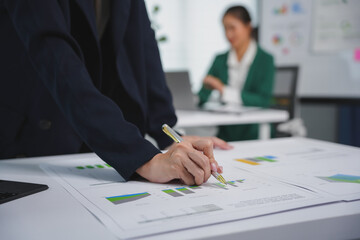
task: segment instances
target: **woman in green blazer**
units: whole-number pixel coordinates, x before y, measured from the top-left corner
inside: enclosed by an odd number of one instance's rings
[[[234,103],[246,106],[268,107],[271,100],[275,70],[273,57],[257,45],[251,37],[252,28],[250,15],[244,7],[240,6],[236,6],[228,9],[225,13],[223,18],[223,22],[227,39],[231,45],[231,49],[225,53],[217,55],[208,73],[203,82],[202,88],[198,94],[200,100],[199,105],[201,106],[208,101],[210,96],[216,91],[220,93],[221,101],[230,104]],[[227,141],[232,141],[256,139],[258,136],[258,124],[249,124],[245,125],[220,126],[218,136]]]

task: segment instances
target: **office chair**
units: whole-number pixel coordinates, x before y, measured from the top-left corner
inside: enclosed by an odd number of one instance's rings
[[[298,66],[288,66],[284,67],[276,67],[273,95],[271,103],[271,108],[279,109],[288,111],[289,115],[289,119],[287,122],[275,125],[277,131],[276,132],[275,137],[298,136],[306,136],[306,129],[301,119],[295,117],[295,113],[297,102],[297,88],[298,70]]]

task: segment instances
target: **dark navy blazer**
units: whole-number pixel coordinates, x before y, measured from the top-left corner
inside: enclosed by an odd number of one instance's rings
[[[166,85],[154,33],[151,28],[143,0],[113,0],[111,6],[111,15],[103,39],[99,41],[95,20],[94,4],[92,0],[0,0],[0,158],[10,158],[20,156],[39,156],[60,154],[77,153],[84,143],[100,157],[115,168],[126,181],[130,178],[137,168],[159,153],[158,149],[143,138],[146,133],[153,137],[161,148],[168,146],[172,141],[160,130],[163,123],[174,125],[176,120],[170,93]]]

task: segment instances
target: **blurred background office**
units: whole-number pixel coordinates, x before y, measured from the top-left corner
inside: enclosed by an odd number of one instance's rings
[[[355,0],[204,0],[145,0],[152,23],[157,35],[163,65],[165,72],[178,71],[189,71],[193,93],[197,93],[215,55],[229,49],[229,45],[224,35],[224,30],[222,24],[222,18],[226,9],[234,5],[242,5],[249,11],[252,19],[252,25],[258,29],[257,35],[260,46],[273,55],[279,72],[283,69],[296,69],[296,92],[292,118],[301,119],[307,131],[307,137],[352,145],[360,146],[360,18],[358,11],[360,7],[360,1]]]

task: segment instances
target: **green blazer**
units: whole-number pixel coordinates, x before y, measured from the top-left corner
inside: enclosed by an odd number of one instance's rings
[[[256,55],[252,64],[250,67],[245,83],[241,92],[242,101],[245,106],[256,106],[265,108],[269,106],[271,100],[273,87],[275,67],[273,57],[258,46]],[[218,137],[228,141],[233,141],[257,139],[258,137],[258,124],[244,124],[242,125],[220,126],[219,130]],[[227,62],[229,51],[225,53],[217,55],[208,73],[210,75],[219,78],[226,86],[228,83],[228,67]],[[199,105],[201,106],[207,101],[212,90],[206,88],[203,86],[198,94],[199,98]]]

